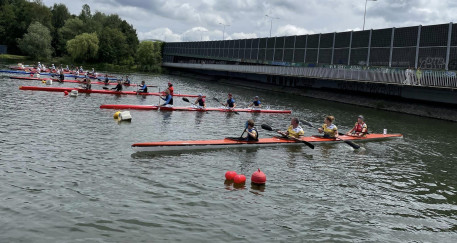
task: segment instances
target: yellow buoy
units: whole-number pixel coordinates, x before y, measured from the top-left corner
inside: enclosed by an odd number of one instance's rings
[[[114,113],[113,117],[114,119],[118,119],[119,115],[121,112],[122,111],[116,111],[118,112]]]
[[[42,83],[46,83],[46,80],[42,80]]]

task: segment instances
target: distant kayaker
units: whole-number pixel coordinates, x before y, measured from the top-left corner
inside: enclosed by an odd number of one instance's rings
[[[261,103],[258,96],[256,96],[255,95],[254,100],[248,107],[252,107],[253,106],[255,108],[261,108]]]
[[[230,109],[234,109],[236,107],[236,103],[234,99],[233,98],[231,93],[228,93],[228,98],[225,104],[221,103],[224,106],[228,107]]]
[[[59,78],[59,82],[63,82],[64,80],[64,70],[62,69],[61,68]]]
[[[109,84],[109,79],[107,74],[105,74],[105,77],[104,84],[107,85]]]
[[[206,108],[206,104],[205,100],[202,95],[203,94],[199,94],[197,99],[194,103],[194,105],[197,105],[198,103],[199,108]]]
[[[160,106],[173,106],[173,98],[168,89],[166,90],[165,91],[165,98],[160,97],[165,101],[165,103]]]
[[[85,86],[84,89],[89,90],[91,90],[91,80],[89,79],[84,79]]]
[[[247,141],[258,141],[258,132],[255,126],[254,120],[250,119],[246,122],[245,130],[246,136],[242,138]]]
[[[131,82],[128,75],[127,74],[126,79],[124,82],[124,85],[130,85]]]
[[[349,135],[361,137],[362,137],[366,136],[367,132],[367,125],[364,121],[364,119],[363,115],[359,115],[357,121],[352,129],[345,134]]]
[[[338,131],[337,126],[333,124],[334,119],[335,120],[334,116],[327,116],[324,120],[324,125],[323,123],[322,127],[318,128],[319,133],[324,133],[323,137],[326,138],[334,138],[338,137]]]
[[[138,91],[138,93],[146,93],[148,92],[147,88],[147,84],[146,86],[145,81],[142,81]]]
[[[174,91],[173,84],[169,82],[168,84],[168,88],[167,88],[169,91],[170,95],[174,96],[172,95],[174,95]]]
[[[300,125],[299,124],[299,119],[297,118],[293,118],[292,117],[291,122],[287,130],[288,131],[279,131],[277,132],[283,135],[292,137],[297,138],[304,135],[304,131]]]
[[[119,80],[117,85],[115,85],[117,86],[111,89],[117,91],[122,91],[123,87],[122,85],[122,81],[120,80]]]

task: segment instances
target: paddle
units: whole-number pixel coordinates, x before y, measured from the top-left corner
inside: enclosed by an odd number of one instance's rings
[[[223,103],[219,101],[220,100],[215,97],[213,97],[213,99],[222,105],[225,106]],[[233,112],[236,114],[240,114],[238,112],[233,110]],[[229,108],[228,108],[229,110],[231,109]]]
[[[287,136],[287,138],[292,139],[296,141],[301,142],[305,144],[312,149],[314,149],[315,146],[312,144],[306,141],[302,140],[296,138],[291,136]],[[266,130],[271,131],[275,131],[271,128],[272,127],[266,124],[262,124],[261,127]],[[284,136],[286,135],[276,130],[276,132]]]
[[[345,143],[349,145],[355,149],[359,149],[360,147],[360,146],[350,141],[341,139],[342,138],[334,138],[337,140],[343,141]],[[314,127],[316,126],[314,126],[310,123],[306,121],[302,121],[302,123],[310,127],[316,128]],[[340,135],[345,135],[342,133],[337,133]]]

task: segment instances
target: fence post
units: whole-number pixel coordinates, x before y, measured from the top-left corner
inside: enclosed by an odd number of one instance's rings
[[[392,61],[393,49],[394,39],[395,31],[395,27],[392,28],[391,41],[390,50],[389,63],[389,67],[392,67]]]
[[[319,35],[318,47],[317,54],[317,60],[316,63],[318,67],[319,62],[320,48],[321,32]]]
[[[331,65],[333,65],[334,53],[335,44],[336,32],[334,32],[333,40],[332,51],[331,61]]]
[[[349,66],[350,65],[351,53],[352,49],[352,45],[353,31],[351,31],[350,38],[349,48],[348,59],[347,65]]]
[[[422,25],[419,25],[418,28],[417,42],[416,47],[415,65],[415,69],[417,69],[418,65],[419,51],[420,43],[421,29]]]
[[[276,46],[276,42],[277,38],[275,35],[274,39],[273,52],[272,61],[275,62],[275,58]]]
[[[259,56],[260,48],[260,44],[261,38],[259,38],[258,41],[258,47],[257,56],[256,60],[259,61]]]
[[[366,65],[368,68],[369,64],[371,50],[371,46],[372,32],[374,30],[370,29],[369,39],[368,48],[367,58]]]
[[[293,51],[292,56],[292,63],[295,63],[295,53],[296,39],[297,36],[295,34],[294,39]]]
[[[306,35],[305,43],[304,58],[303,62],[306,63],[307,48],[308,40],[308,36],[310,35]]]
[[[283,47],[282,60],[280,61],[284,62],[285,48],[286,41],[286,37],[284,37]]]
[[[451,22],[449,23],[448,36],[447,46],[446,57],[445,69],[447,72],[449,68],[450,54],[450,49],[451,43],[452,29],[453,23]]]

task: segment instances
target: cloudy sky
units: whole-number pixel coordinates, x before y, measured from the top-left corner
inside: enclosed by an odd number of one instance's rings
[[[272,36],[281,36],[317,33],[340,32],[350,30],[361,30],[363,26],[363,19],[366,0],[78,0],[71,1],[55,0],[41,0],[45,5],[51,6],[55,3],[64,3],[72,14],[79,14],[83,4],[88,4],[93,12],[98,11],[108,14],[117,14],[123,19],[132,24],[137,31],[139,39],[158,39],[170,42],[181,41],[221,40],[224,34],[225,39],[234,39],[264,37],[270,36],[270,26]],[[365,29],[375,29],[419,25],[428,25],[457,22],[457,0],[368,0],[367,5]]]

